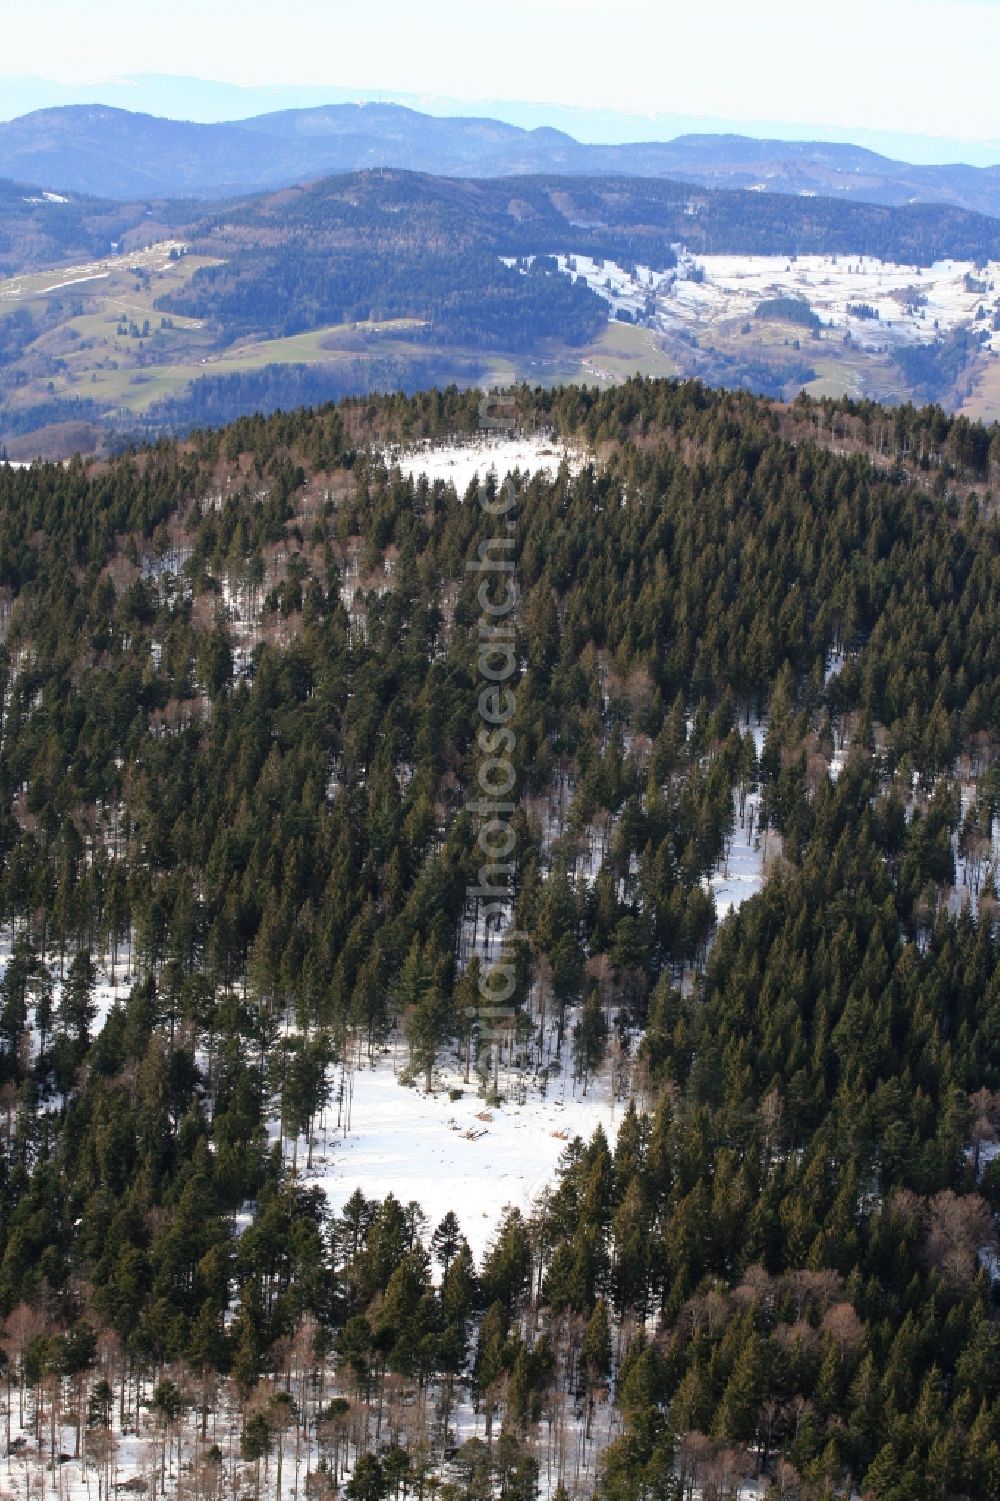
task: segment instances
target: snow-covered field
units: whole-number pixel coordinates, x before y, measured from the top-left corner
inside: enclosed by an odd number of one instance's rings
[[[581,278],[609,303],[610,317],[619,309],[641,314],[650,295],[655,297],[655,322],[666,331],[754,318],[759,303],[778,297],[795,297],[806,301],[827,328],[850,335],[863,347],[927,343],[961,325],[979,326],[990,335],[985,347],[1000,354],[1000,332],[992,332],[992,314],[996,309],[1000,262],[979,269],[969,261],[944,260],[924,269],[853,254],[838,256],[798,256],[711,255],[694,258],[681,251],[676,272],[656,273],[638,265],[633,274],[610,260],[599,264],[582,254],[557,257],[561,270]],[[847,306],[867,306],[878,312],[878,319],[849,314]],[[987,286],[985,291],[968,289],[967,280]],[[982,305],[988,315],[976,324],[976,313]]]
[[[760,302],[787,295],[805,300],[826,326],[849,333],[863,345],[926,343],[962,324],[973,324],[980,305],[992,311],[996,299],[995,284],[1000,267],[992,263],[983,273],[970,262],[944,260],[924,269],[860,256],[812,256],[797,257],[717,256],[699,257],[697,264],[704,273],[704,281],[691,279],[682,260],[679,277],[657,308],[662,317],[712,322],[754,315]],[[864,318],[848,312],[848,305],[874,308],[879,318]],[[988,291],[969,291],[965,278],[986,283]],[[991,334],[990,348],[1000,350],[1000,334]],[[992,318],[981,325],[990,330]]]

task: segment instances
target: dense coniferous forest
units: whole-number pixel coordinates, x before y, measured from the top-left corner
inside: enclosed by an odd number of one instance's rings
[[[428,325],[426,333],[445,343],[523,351],[539,348],[539,340],[559,338],[576,345],[596,336],[607,320],[605,305],[595,292],[537,264],[526,277],[485,251],[462,255],[406,247],[384,256],[360,255],[357,242],[338,254],[324,245],[321,233],[318,244],[294,236],[278,249],[244,252],[232,264],[208,267],[195,275],[193,288],[161,299],[164,310],[184,313],[197,306],[228,330],[245,334],[262,328],[273,338],[328,324],[413,317]]]
[[[95,463],[0,470],[0,931],[10,950],[0,994],[0,1375],[17,1441],[58,1469],[67,1434],[106,1495],[137,1432],[152,1445],[146,1484],[167,1495],[301,1495],[604,1500],[731,1496],[751,1477],[783,1498],[940,1501],[1000,1494],[1000,1334],[996,1293],[1000,1026],[995,831],[1000,805],[1000,439],[936,409],[798,400],[789,407],[687,384],[635,380],[615,390],[517,391],[521,428],[554,433],[584,457],[519,485],[512,542],[519,589],[515,686],[516,849],[507,897],[520,932],[512,1013],[499,1035],[477,1036],[475,955],[463,938],[481,858],[469,806],[480,771],[477,578],[466,569],[496,528],[474,493],[402,477],[388,445],[476,433],[480,395],[452,388],[258,416]],[[408,1050],[412,1088],[435,1087],[448,1059],[495,1109],[545,1067],[552,1035],[583,1089],[600,1073],[622,1103],[618,1137],[568,1138],[557,1179],[531,1214],[507,1213],[485,1258],[471,1256],[460,1204],[436,1226],[413,1204],[357,1194],[334,1216],[308,1174],[321,1118],[342,1118],[338,1086],[395,1038]],[[721,923],[707,883],[734,845],[766,834],[770,853],[761,891]],[[556,835],[540,812],[556,788],[565,814]],[[99,1013],[99,976],[129,980]]]

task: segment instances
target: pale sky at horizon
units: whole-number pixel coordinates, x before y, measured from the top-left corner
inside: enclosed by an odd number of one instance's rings
[[[135,73],[172,73],[241,84],[306,84],[418,92],[464,99],[532,100],[591,109],[777,120],[982,140],[1000,140],[1000,117],[994,82],[1000,58],[1000,0],[840,0],[823,7],[800,0],[713,0],[707,5],[566,0],[387,0],[363,5],[351,0],[191,0],[137,6],[134,0],[36,0],[30,5],[6,2],[0,38],[0,76],[41,77],[77,86]]]

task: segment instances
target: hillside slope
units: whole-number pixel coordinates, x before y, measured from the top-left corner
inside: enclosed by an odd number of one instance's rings
[[[436,390],[257,417],[91,465],[0,468],[0,1112],[0,1334],[7,1398],[3,1462],[12,1492],[29,1495],[58,1472],[65,1493],[265,1495],[518,1501],[573,1493],[606,1501],[773,1489],[806,1501],[853,1493],[889,1501],[990,1501],[1000,1478],[1000,1328],[997,1323],[1000,1091],[1000,637],[1000,436],[936,411],[802,400],[788,407],[690,384],[634,380],[615,390],[509,391],[492,409],[518,430],[486,449],[479,395]],[[459,493],[444,476],[470,445],[482,480]],[[738,905],[723,896],[748,863],[756,872]],[[483,470],[518,456],[511,482]]]

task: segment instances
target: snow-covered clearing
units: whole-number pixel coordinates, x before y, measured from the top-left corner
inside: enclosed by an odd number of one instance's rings
[[[583,456],[578,450],[567,447],[551,434],[515,435],[493,435],[483,434],[467,441],[453,441],[446,444],[431,443],[408,449],[386,449],[382,455],[389,467],[398,467],[403,477],[415,480],[423,474],[431,485],[439,479],[453,484],[458,495],[462,496],[477,477],[482,483],[492,469],[500,482],[513,473],[545,473],[554,479],[564,459],[573,473],[582,468]]]
[[[772,828],[760,833],[763,794],[759,790],[748,792],[741,814],[738,791],[733,794],[734,816],[733,829],[716,869],[706,883],[714,896],[719,923],[740,908],[745,901],[761,891],[765,877],[765,863],[769,855],[780,852],[781,844],[780,837]],[[758,760],[763,751],[767,730],[767,718],[762,716],[750,728]]]
[[[422,1084],[402,1086],[397,1072],[406,1064],[405,1049],[382,1056],[375,1067],[361,1067],[347,1077],[346,1088],[350,1095],[350,1130],[336,1132],[337,1102],[328,1109],[329,1129],[321,1135],[309,1181],[321,1184],[333,1211],[338,1214],[357,1187],[368,1197],[381,1199],[391,1192],[403,1203],[417,1200],[433,1228],[449,1210],[455,1211],[477,1261],[485,1254],[507,1205],[529,1212],[536,1197],[553,1182],[559,1158],[573,1136],[589,1139],[599,1124],[613,1141],[626,1106],[612,1099],[607,1074],[592,1082],[585,1096],[573,1085],[568,1035],[559,1069],[542,1083],[532,1080],[521,1090],[512,1087],[501,1105],[486,1104],[475,1079],[465,1085],[461,1071],[452,1069],[436,1074],[434,1094],[425,1094]],[[461,1097],[453,1100],[450,1092],[461,1090]],[[300,1141],[299,1160],[305,1155]]]

